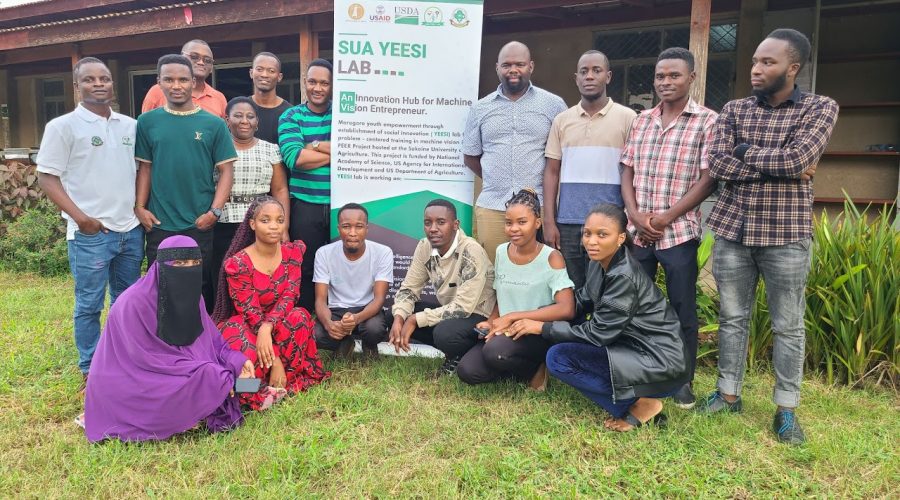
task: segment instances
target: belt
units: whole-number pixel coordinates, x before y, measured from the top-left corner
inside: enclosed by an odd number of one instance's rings
[[[267,193],[260,193],[262,194],[244,195],[231,195],[228,202],[235,203],[252,203],[258,199],[268,195]]]

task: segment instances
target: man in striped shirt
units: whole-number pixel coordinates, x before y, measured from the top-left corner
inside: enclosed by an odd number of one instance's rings
[[[332,65],[324,59],[314,59],[309,65],[304,83],[308,101],[289,109],[280,118],[278,128],[278,142],[285,165],[290,171],[289,190],[291,198],[289,234],[292,240],[302,239],[308,248],[302,266],[300,305],[313,311],[315,295],[313,281],[314,257],[318,249],[328,243],[330,238],[330,183],[332,99]]]

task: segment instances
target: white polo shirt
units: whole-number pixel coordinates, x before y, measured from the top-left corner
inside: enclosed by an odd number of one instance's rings
[[[37,158],[37,171],[60,177],[64,190],[79,209],[89,216],[97,219],[109,230],[119,232],[130,231],[140,223],[134,214],[136,171],[134,152],[136,120],[113,111],[108,120],[90,111],[79,104],[74,111],[54,119],[46,125]],[[66,239],[73,239],[78,226],[67,213],[62,214],[68,220]]]

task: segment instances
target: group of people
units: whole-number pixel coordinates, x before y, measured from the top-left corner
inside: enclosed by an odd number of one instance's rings
[[[438,374],[456,374],[466,384],[481,384],[509,377],[543,391],[550,375],[574,387],[609,413],[605,428],[623,432],[648,424],[664,425],[663,397],[686,409],[696,405],[692,384],[697,351],[696,256],[701,233],[699,205],[722,183],[708,223],[716,236],[712,270],[721,296],[718,388],[696,408],[703,413],[739,412],[752,298],[760,273],[765,280],[775,335],[775,435],[783,442],[798,444],[806,440],[795,414],[802,380],[804,287],[810,259],[812,176],[838,116],[835,101],[799,90],[794,81],[810,53],[809,40],[796,30],[778,29],[756,48],[751,75],[754,96],[729,102],[719,114],[693,101],[688,93],[695,77],[693,54],[680,47],[660,53],[653,78],[659,105],[638,115],[606,95],[612,74],[607,56],[593,49],[580,55],[574,77],[581,101],[567,110],[562,99],[530,83],[534,64],[527,46],[513,41],[501,48],[496,65],[500,86],[471,108],[462,143],[463,163],[484,180],[475,205],[474,238],[464,234],[453,201],[435,198],[423,210],[424,233],[389,311],[384,308],[395,265],[391,248],[367,239],[368,211],[354,202],[337,210],[338,241],[330,242],[331,64],[322,59],[311,61],[304,79],[307,101],[294,107],[276,95],[282,64],[273,53],[256,54],[250,72],[254,95],[228,101],[205,81],[215,62],[209,45],[196,39],[158,60],[158,85],[149,92],[137,121],[112,111],[112,75],[100,60],[85,57],[73,69],[78,109],[47,124],[37,162],[41,186],[66,217],[70,264],[75,281],[75,337],[86,386],[84,424],[90,441],[163,439],[204,422],[211,431],[232,428],[241,422],[241,406],[260,411],[327,378],[318,348],[348,357],[360,337],[365,358],[375,358],[381,341],[406,352],[413,341],[432,345],[446,355]],[[236,379],[262,379],[259,390],[235,393]],[[102,337],[99,319],[108,286],[111,308]],[[667,299],[654,284],[659,266],[665,274]],[[139,277],[144,254],[150,270]]]

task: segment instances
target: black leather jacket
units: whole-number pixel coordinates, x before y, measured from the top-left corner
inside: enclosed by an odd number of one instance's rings
[[[584,287],[576,291],[577,317],[591,312],[591,318],[578,326],[562,321],[544,323],[542,336],[553,343],[568,342],[580,342],[607,347],[608,352],[614,399],[622,399],[656,395],[675,390],[688,381],[689,374],[684,343],[680,335],[680,323],[674,311],[660,291],[641,268],[626,248],[622,247],[615,254],[606,272],[598,262],[590,262]]]

